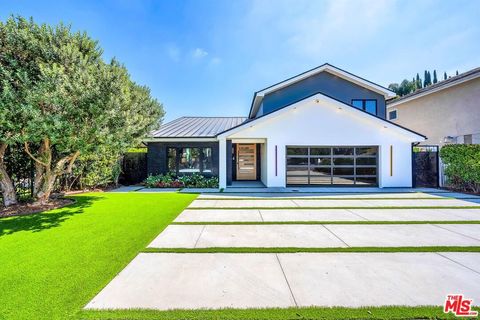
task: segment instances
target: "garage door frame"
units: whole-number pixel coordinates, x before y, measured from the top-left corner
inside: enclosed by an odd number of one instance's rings
[[[353,187],[378,187],[379,183],[379,176],[380,172],[379,159],[380,147],[377,145],[337,145],[333,146],[325,145],[289,145],[285,147],[285,180],[286,186],[293,187]],[[289,165],[292,167],[307,168],[307,184],[288,184],[288,177],[289,159],[296,159],[307,159],[307,165]],[[330,168],[330,184],[311,184],[311,167],[326,168]],[[334,177],[342,177],[342,175],[337,174],[334,174],[334,168],[353,168],[353,175],[343,175],[345,177],[353,178],[354,183],[348,184],[337,184],[333,183]],[[357,155],[357,148],[375,148],[376,152],[375,156],[367,155]],[[334,148],[353,148],[353,155],[334,155]],[[324,155],[312,155],[310,150],[316,148],[330,148],[330,154],[326,156]],[[306,155],[289,155],[288,150],[290,148],[303,148],[308,150]],[[357,168],[372,168],[375,167],[375,175],[361,175],[357,174]],[[315,159],[322,158],[326,159],[330,158],[330,165],[311,165],[311,158]],[[375,159],[375,165],[357,165],[357,158],[364,158]],[[353,159],[353,165],[334,165],[334,159]],[[357,178],[375,178],[375,184],[357,184]],[[298,177],[305,177],[305,175],[298,175]]]

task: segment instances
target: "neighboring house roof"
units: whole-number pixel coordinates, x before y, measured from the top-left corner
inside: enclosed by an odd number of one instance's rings
[[[247,125],[251,126],[257,122],[274,116],[279,113],[294,107],[294,105],[307,99],[312,98],[316,96],[324,98],[339,104],[339,105],[344,106],[346,110],[350,110],[352,112],[360,112],[360,113],[377,120],[377,121],[385,123],[406,132],[412,133],[424,139],[428,138],[424,135],[419,133],[395,123],[354,107],[337,99],[327,95],[320,92],[318,92],[294,102],[282,108],[276,110],[272,112],[258,117],[253,119],[249,119],[240,124],[236,126],[226,130],[217,135],[225,137],[227,132],[231,132],[235,130],[239,129]]]
[[[258,111],[259,108],[265,95],[270,93],[317,74],[326,71],[337,76],[382,95],[386,98],[392,98],[396,96],[394,92],[382,86],[355,75],[332,65],[326,63],[322,65],[285,80],[273,85],[256,92],[254,94],[249,114],[250,118],[254,117]]]
[[[207,138],[214,137],[219,133],[243,123],[247,119],[244,117],[182,117],[162,125],[159,129],[152,132],[150,136],[152,138]]]
[[[480,77],[480,67],[473,69],[450,78],[424,88],[416,90],[415,92],[411,93],[396,99],[392,99],[387,101],[387,107],[392,107],[403,103],[432,93],[437,92],[462,83]]]

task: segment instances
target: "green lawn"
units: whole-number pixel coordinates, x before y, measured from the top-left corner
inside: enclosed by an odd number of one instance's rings
[[[119,272],[140,252],[154,252],[158,250],[145,248],[197,195],[174,193],[133,193],[92,193],[75,196],[76,203],[65,208],[28,216],[0,219],[0,320],[13,319],[346,319],[368,319],[455,318],[451,315],[444,315],[441,307],[432,306],[411,308],[405,307],[355,308],[298,308],[274,309],[166,311],[138,310],[103,311],[82,311],[82,307],[86,304]],[[286,252],[309,251],[302,248],[271,249],[253,248],[259,252]],[[195,249],[199,252],[230,252],[227,248]],[[478,247],[455,248],[459,251],[479,251]],[[251,252],[252,248],[236,248],[233,252]],[[423,251],[416,248],[394,248],[401,251]],[[428,250],[448,251],[453,248],[434,247]],[[375,248],[360,248],[365,252],[376,252]],[[311,252],[328,252],[315,248]],[[170,252],[166,249],[157,251]],[[185,253],[191,252],[186,248]]]
[[[280,309],[276,308],[262,309],[243,309],[204,310],[186,311],[179,310],[167,311],[140,310],[122,311],[87,311],[82,314],[82,319],[111,320],[150,320],[154,319],[159,320],[192,319],[198,320],[213,319],[218,320],[222,319],[241,320],[247,319],[266,320],[287,320],[296,319],[300,320],[317,319],[327,320],[340,319],[452,319],[459,319],[451,313],[447,314],[443,313],[442,307],[429,306],[419,307],[379,307],[347,308],[338,307],[328,308],[307,307],[299,308],[286,308]],[[477,311],[480,309],[475,307],[472,309]]]
[[[92,298],[120,271],[194,199],[197,195],[173,193],[91,193],[75,196],[76,204],[65,208],[28,216],[0,219],[0,319],[67,319],[74,316]]]

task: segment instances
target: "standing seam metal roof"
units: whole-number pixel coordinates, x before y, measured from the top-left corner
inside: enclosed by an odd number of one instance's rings
[[[247,119],[246,117],[181,117],[163,125],[157,130],[156,130],[151,133],[151,137],[156,138],[175,138],[190,137],[188,138],[214,137],[218,134],[229,129],[239,125]]]

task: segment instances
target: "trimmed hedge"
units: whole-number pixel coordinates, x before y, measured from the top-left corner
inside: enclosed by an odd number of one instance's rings
[[[441,148],[440,152],[440,156],[445,166],[445,174],[447,178],[447,184],[453,188],[468,191],[472,191],[476,193],[480,193],[480,145],[470,145],[457,144],[453,145],[447,145]]]

